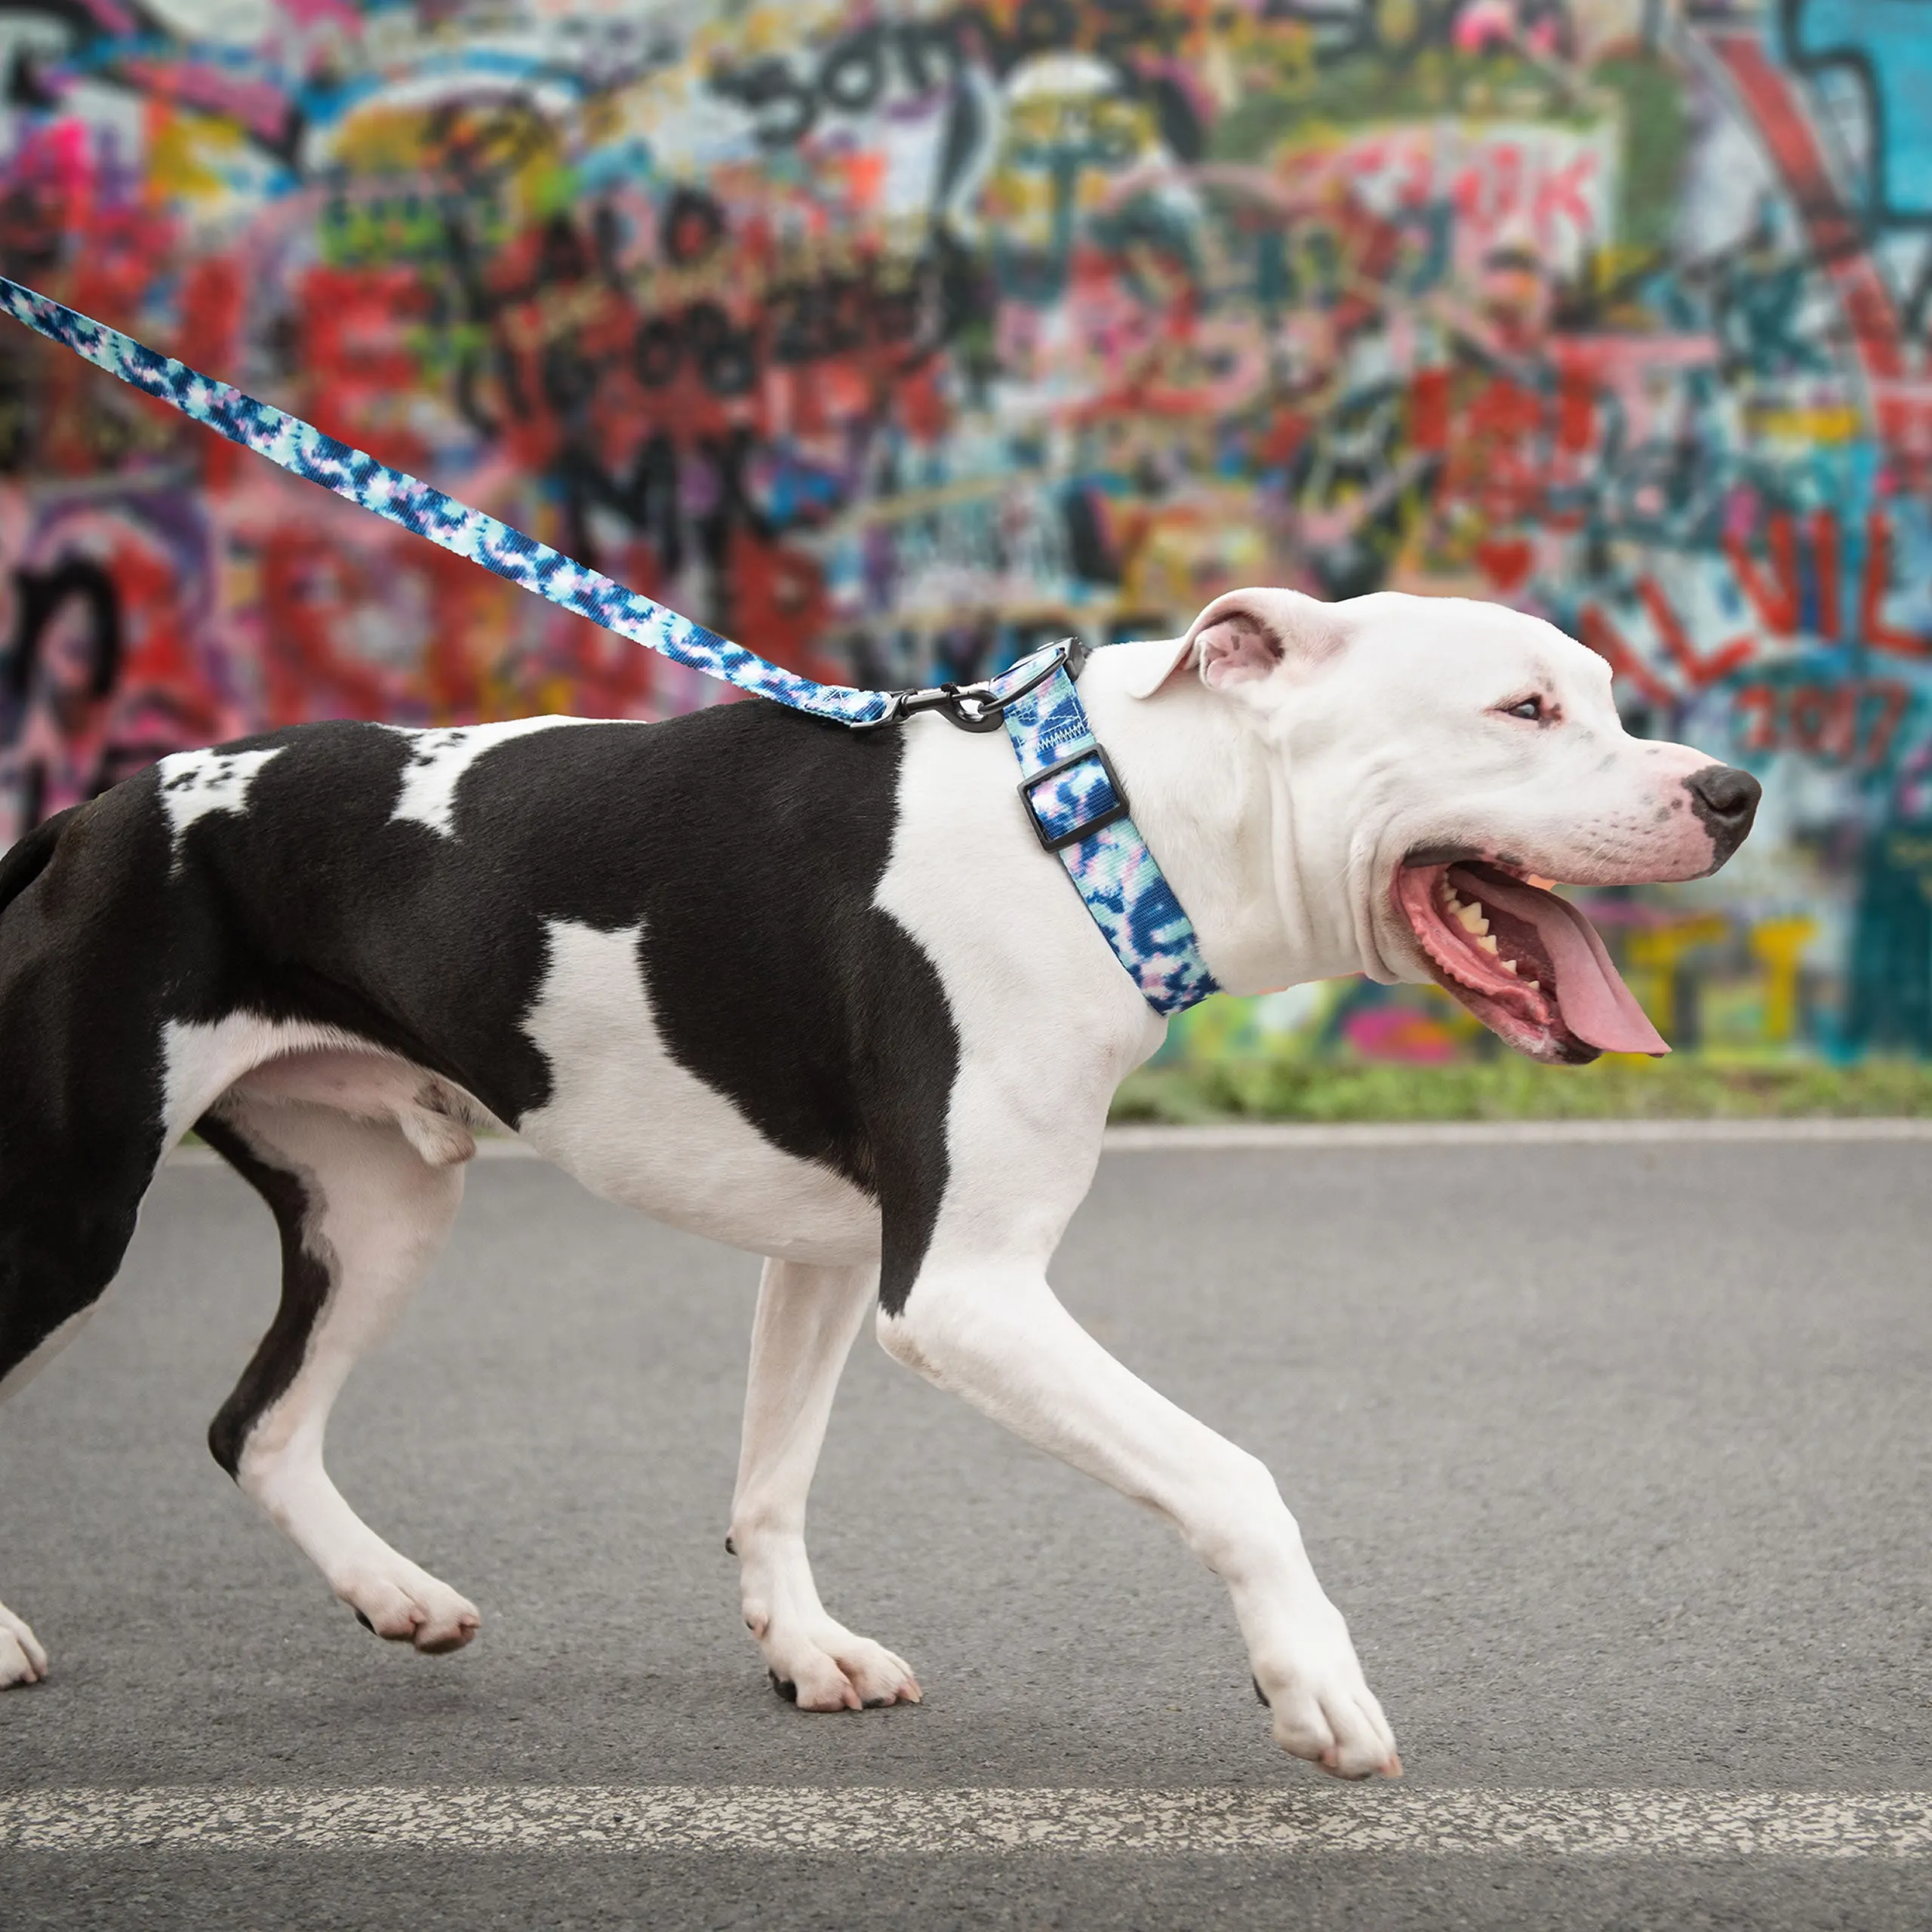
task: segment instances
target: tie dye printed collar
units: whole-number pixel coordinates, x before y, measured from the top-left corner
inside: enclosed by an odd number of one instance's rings
[[[984,685],[894,694],[826,685],[787,672],[533,538],[293,417],[2,275],[0,307],[26,327],[281,467],[619,635],[751,693],[855,728],[890,723],[919,709],[938,709],[962,729],[990,731],[1003,722],[1021,764],[1020,797],[1044,847],[1057,853],[1104,937],[1150,1005],[1164,1015],[1186,1009],[1217,989],[1201,957],[1194,929],[1129,816],[1125,794],[1091,728],[1074,685],[1077,645],[1057,645]]]
[[[1059,856],[1101,933],[1149,1005],[1164,1016],[1185,1011],[1219,989],[1202,956],[1195,931],[1131,818],[1124,789],[1094,734],[1074,682],[1081,654],[1076,645],[1061,645],[1022,662],[989,687],[1023,772],[1019,791],[1041,845]]]

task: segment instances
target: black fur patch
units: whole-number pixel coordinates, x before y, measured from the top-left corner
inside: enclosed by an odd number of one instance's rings
[[[333,1284],[326,1265],[304,1245],[305,1225],[313,1204],[300,1177],[263,1161],[233,1128],[209,1115],[197,1124],[201,1136],[257,1191],[275,1216],[280,1235],[282,1263],[282,1294],[275,1316],[236,1386],[209,1427],[208,1441],[215,1459],[232,1478],[238,1475],[242,1453],[257,1420],[292,1386]]]
[[[489,749],[461,777],[450,836],[412,820],[393,820],[411,741],[373,724],[318,724],[239,742],[279,752],[254,774],[245,811],[212,811],[192,823],[173,853],[155,775],[145,773],[72,814],[0,873],[21,890],[0,937],[0,1367],[106,1285],[159,1152],[162,1023],[217,1022],[237,1011],[342,1026],[456,1081],[512,1125],[550,1099],[550,1068],[522,1027],[547,968],[546,921],[567,920],[611,932],[641,927],[638,964],[666,1051],[783,1151],[833,1170],[880,1202],[884,1306],[901,1308],[925,1253],[946,1183],[946,1114],[958,1063],[957,1034],[932,961],[875,900],[896,827],[901,734],[862,734],[752,700],[660,724],[561,724]],[[229,1406],[272,1387],[275,1364],[260,1355]],[[80,1233],[106,1216],[103,1240],[82,1254]]]
[[[167,844],[148,784],[137,781],[88,804],[61,814],[17,843],[0,863],[0,1375],[17,1366],[60,1326],[97,1300],[117,1270],[162,1147],[160,1013],[168,979]]]
[[[78,807],[70,807],[37,826],[22,836],[0,855],[0,911],[26,890],[50,864],[66,823]]]

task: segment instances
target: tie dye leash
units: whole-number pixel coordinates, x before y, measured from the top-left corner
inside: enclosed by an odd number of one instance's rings
[[[748,692],[855,729],[881,727],[920,711],[936,710],[968,731],[1005,728],[1021,764],[1020,797],[1042,847],[1057,854],[1108,943],[1152,1007],[1164,1014],[1182,1011],[1216,989],[1192,924],[1130,817],[1124,791],[1090,728],[1074,683],[1084,650],[1072,640],[1032,654],[992,681],[905,691],[878,691],[822,683],[786,671],[547,545],[268,404],[198,371],[10,278],[0,275],[0,307],[27,328],[282,468],[621,636]]]

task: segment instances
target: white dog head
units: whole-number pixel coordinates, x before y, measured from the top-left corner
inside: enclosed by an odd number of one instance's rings
[[[1602,885],[1686,880],[1715,871],[1749,832],[1760,791],[1755,780],[1689,747],[1632,738],[1622,728],[1604,661],[1546,623],[1495,605],[1383,593],[1331,605],[1282,589],[1251,589],[1217,597],[1173,645],[1142,648],[1129,689],[1145,697],[1191,671],[1208,697],[1265,743],[1297,867],[1346,881],[1361,959],[1379,977],[1435,980],[1509,1044],[1541,1060],[1582,1062],[1604,1051],[1668,1051],[1617,974],[1598,936],[1578,909],[1534,880]]]

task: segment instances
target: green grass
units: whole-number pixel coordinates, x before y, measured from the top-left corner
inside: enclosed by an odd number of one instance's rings
[[[1654,55],[1632,52],[1600,61],[1591,73],[1593,84],[1621,97],[1624,117],[1623,161],[1619,178],[1619,208],[1615,235],[1626,247],[1635,251],[1662,250],[1669,246],[1679,214],[1678,187],[1692,134],[1682,80],[1669,64]]]
[[[1932,1062],[1876,1058],[1844,1067],[1814,1062],[1734,1061],[1690,1054],[1647,1063],[1607,1059],[1583,1069],[1543,1067],[1517,1057],[1432,1067],[1320,1060],[1294,1056],[1143,1069],[1130,1076],[1117,1094],[1111,1117],[1117,1122],[1191,1123],[1237,1119],[1340,1121],[1590,1118],[1693,1118],[1932,1115]]]

